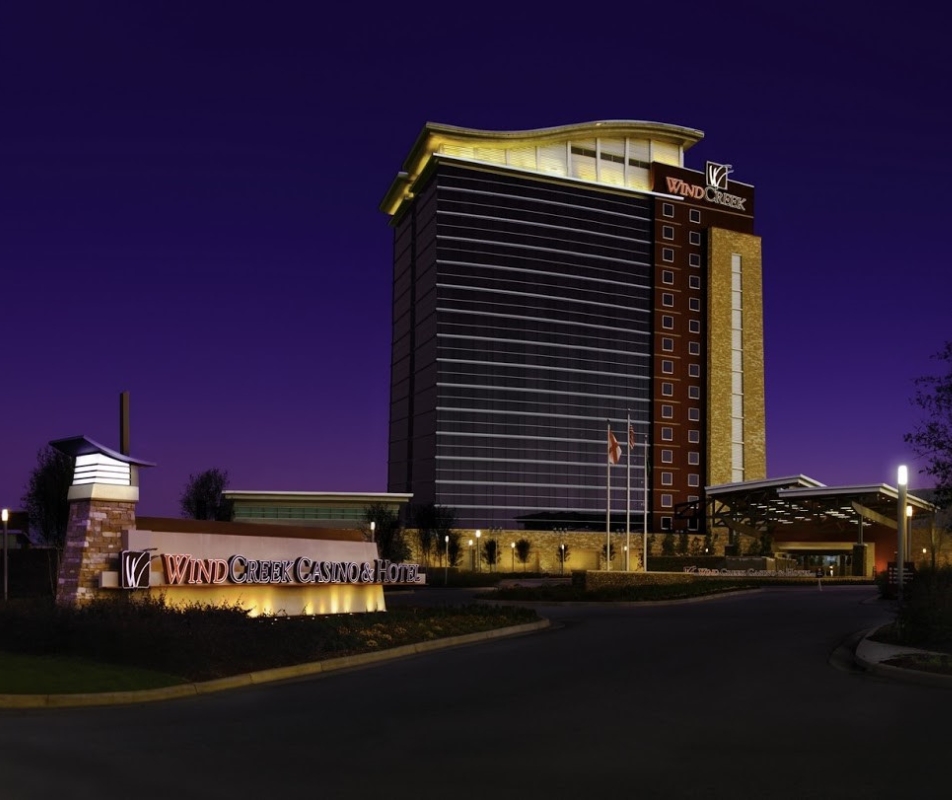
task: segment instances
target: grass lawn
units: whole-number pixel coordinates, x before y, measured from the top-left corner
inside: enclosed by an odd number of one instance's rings
[[[29,694],[90,693],[120,691],[129,691],[167,687],[185,682],[182,678],[144,669],[102,663],[74,657],[38,656],[0,652],[0,694]]]

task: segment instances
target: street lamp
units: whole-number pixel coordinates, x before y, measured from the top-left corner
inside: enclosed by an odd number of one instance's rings
[[[559,547],[560,549],[560,576],[564,575],[565,546],[564,543],[560,543]]]
[[[898,467],[897,481],[898,487],[897,510],[897,600],[901,609],[903,594],[906,527],[906,517],[908,472],[906,464]]]
[[[471,571],[475,571],[475,565],[474,552],[473,547],[474,543],[472,539],[468,539],[468,545],[470,549],[471,557]]]
[[[481,536],[481,532],[478,528],[475,532],[476,540],[476,551],[475,555],[476,559],[476,567],[477,571],[481,571],[481,564],[479,550],[479,540]]]
[[[2,518],[3,528],[3,597],[5,604],[8,598],[8,531],[9,509],[3,508],[0,514],[0,518]]]
[[[449,536],[448,533],[445,537],[445,560],[444,583],[445,588],[448,584],[448,564],[449,542]]]
[[[515,549],[516,545],[515,542],[512,542],[511,545],[512,561],[512,565],[511,570],[514,574],[514,563]]]
[[[375,543],[375,521],[371,521],[370,524],[370,530],[372,538],[372,542]]]

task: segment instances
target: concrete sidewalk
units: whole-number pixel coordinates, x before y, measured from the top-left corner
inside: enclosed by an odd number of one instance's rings
[[[886,678],[925,685],[952,688],[952,675],[947,675],[893,666],[883,663],[894,657],[909,654],[925,654],[941,656],[950,654],[873,641],[869,637],[879,629],[875,628],[866,632],[859,641],[853,655],[856,664],[871,674]]]

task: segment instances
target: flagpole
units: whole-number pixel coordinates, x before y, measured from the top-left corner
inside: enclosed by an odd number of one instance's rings
[[[648,456],[649,452],[648,447],[648,435],[646,432],[644,442],[644,463],[643,467],[644,473],[644,490],[643,513],[643,571],[647,573],[648,543],[647,545],[648,533]]]
[[[612,446],[611,437],[610,420],[607,421],[608,443],[608,456],[606,460],[606,557],[606,571],[610,571],[610,480],[612,460]]]
[[[629,410],[627,421],[628,425],[627,471],[626,510],[626,535],[625,566],[626,572],[630,571],[630,508],[631,486],[631,436],[632,430]]]

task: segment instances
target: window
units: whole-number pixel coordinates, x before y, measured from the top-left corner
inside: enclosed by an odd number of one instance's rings
[[[700,499],[698,495],[688,495],[687,497],[687,501],[690,502],[696,502]]]
[[[672,528],[672,517],[667,516],[663,516],[661,519],[661,527],[663,531],[670,531]]]
[[[700,312],[700,298],[689,298],[689,308],[691,311]]]
[[[700,409],[693,407],[688,409],[688,417],[689,421],[700,421]]]
[[[689,275],[689,287],[692,289],[700,289],[701,285],[700,276],[696,275]]]
[[[699,209],[690,209],[690,223],[700,224],[701,220],[701,215]],[[673,213],[673,207],[672,209],[672,215]]]
[[[665,262],[674,262],[674,252],[673,248],[669,248],[665,247],[667,248],[662,248],[662,260]]]
[[[701,244],[701,235],[699,231],[691,231],[689,237],[690,244],[698,246]]]
[[[661,417],[668,419],[673,418],[673,406],[669,404],[661,404]]]
[[[673,441],[673,428],[669,427],[661,427],[661,441]]]
[[[662,283],[670,285],[674,283],[674,272],[670,270],[662,270]]]
[[[689,253],[689,264],[691,267],[698,268],[701,266],[701,258],[700,254],[696,253]]]
[[[667,329],[674,329],[674,317],[670,315],[662,315],[662,328]]]
[[[662,360],[661,365],[661,370],[663,374],[674,374],[674,368],[673,361],[669,360]]]
[[[701,325],[699,320],[693,319],[695,320],[689,320],[689,333],[701,333],[700,329]],[[673,329],[673,321],[671,326]]]
[[[690,386],[688,390],[688,395],[690,399],[700,399],[700,387],[696,386]]]
[[[691,341],[693,342],[689,342],[689,355],[700,355],[700,343],[695,341]]]
[[[688,441],[691,443],[700,443],[700,432],[697,430],[688,430]]]
[[[688,474],[688,486],[693,487],[699,487],[699,474]]]
[[[673,472],[663,471],[661,474],[661,486],[673,486]]]
[[[661,449],[661,462],[665,464],[673,463],[673,451],[669,449]]]
[[[661,494],[661,506],[664,507],[669,508],[673,506],[673,494]]]
[[[674,342],[673,338],[667,337],[663,337],[661,341],[662,351],[669,352],[674,352]]]
[[[662,294],[662,305],[666,307],[674,307],[674,297],[673,293],[666,292]]]
[[[688,451],[688,465],[700,465],[699,452],[695,451]]]
[[[674,208],[673,204],[669,203],[662,203],[662,212],[663,216],[670,218],[674,218]]]
[[[699,530],[699,521],[695,518],[690,518],[687,525],[689,531],[695,531]]]
[[[700,377],[700,365],[696,364],[690,364],[688,369],[689,373],[689,377]]]
[[[674,393],[673,388],[673,384],[669,382],[662,382],[661,387],[661,392],[662,396],[673,396]]]
[[[669,225],[664,225],[662,228],[662,238],[666,240],[674,240],[674,227]]]

